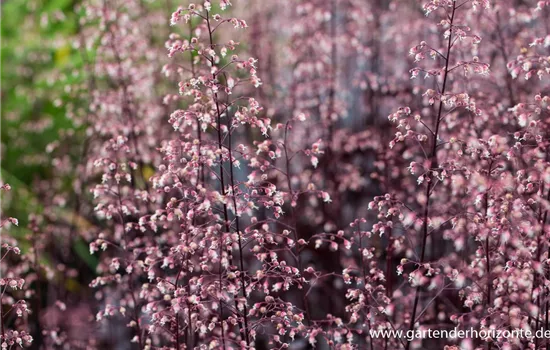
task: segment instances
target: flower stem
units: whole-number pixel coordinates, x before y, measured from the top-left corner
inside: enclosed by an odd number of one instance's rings
[[[437,166],[437,142],[443,108],[443,103],[442,98],[445,93],[449,72],[449,66],[453,35],[452,34],[453,25],[456,7],[456,3],[454,1],[450,21],[449,36],[448,40],[445,69],[438,114],[436,119],[436,123],[433,135],[433,140],[430,163],[430,169],[431,169]],[[422,230],[423,234],[421,249],[420,264],[422,265],[425,260],[426,245],[428,234],[428,222],[430,210],[430,199],[432,187],[432,181],[427,181],[426,190],[426,200],[423,217],[423,226]],[[414,330],[416,319],[416,312],[420,296],[420,290],[421,286],[419,285],[416,289],[409,329],[410,331]],[[406,350],[409,350],[411,342],[409,339],[406,346]]]

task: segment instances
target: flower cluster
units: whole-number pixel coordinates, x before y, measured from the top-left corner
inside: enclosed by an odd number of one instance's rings
[[[0,247],[0,316],[1,328],[0,343],[2,348],[5,349],[17,347],[21,348],[30,346],[34,338],[30,335],[26,325],[28,315],[30,311],[23,291],[26,283],[25,277],[26,269],[26,264],[21,261],[21,250],[17,245],[17,241],[9,239],[4,239]],[[18,221],[16,218],[11,217],[7,218],[0,218],[0,229],[4,230],[13,225],[18,226]],[[11,191],[11,186],[7,183],[0,186],[0,191]]]

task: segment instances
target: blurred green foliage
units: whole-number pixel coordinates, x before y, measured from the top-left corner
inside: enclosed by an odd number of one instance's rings
[[[3,199],[4,214],[17,216],[24,226],[28,213],[41,211],[40,201],[36,198],[32,189],[33,181],[40,179],[49,179],[55,176],[56,168],[51,165],[51,158],[46,155],[46,146],[59,138],[59,133],[72,126],[71,120],[66,117],[66,102],[70,97],[66,87],[83,77],[71,73],[82,69],[83,62],[79,51],[72,46],[78,32],[78,15],[75,11],[77,3],[72,0],[53,0],[47,1],[25,0],[9,0],[2,3],[2,18],[1,27],[2,45],[1,58],[2,62],[1,77],[2,81],[1,98],[2,127],[1,131],[2,151],[1,157],[2,181],[10,183],[14,191]]]

